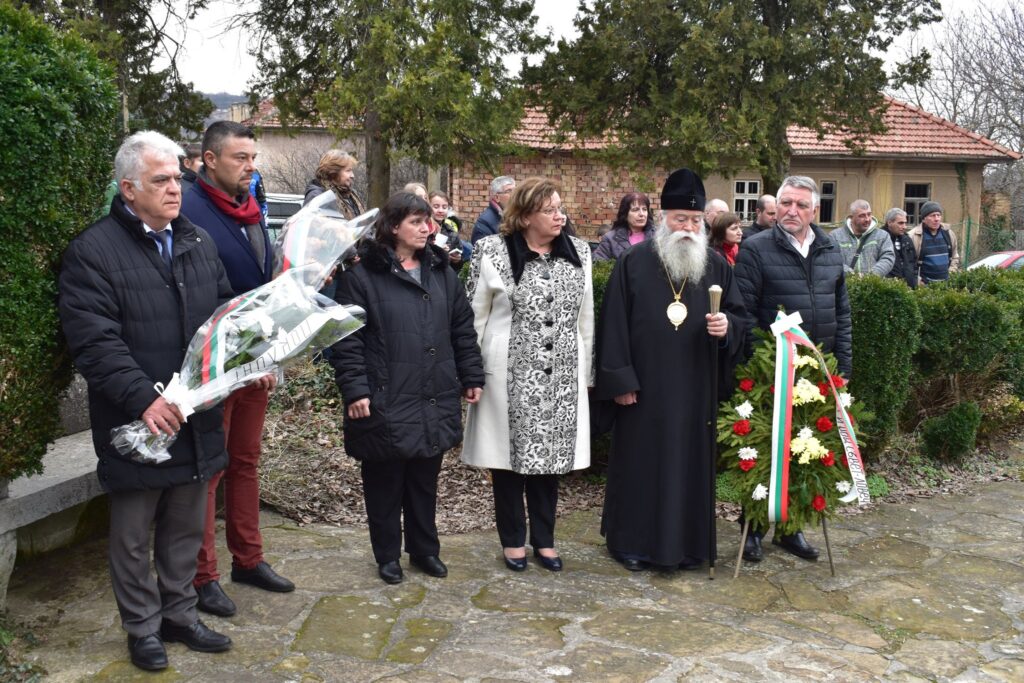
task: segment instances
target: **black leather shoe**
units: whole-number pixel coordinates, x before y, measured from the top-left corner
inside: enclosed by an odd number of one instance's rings
[[[547,557],[541,554],[538,549],[535,548],[533,553],[535,558],[539,560],[541,565],[546,569],[553,572],[557,572],[562,571],[563,567],[562,559],[559,557]]]
[[[503,555],[506,567],[512,571],[517,572],[522,572],[526,570],[528,564],[527,557],[525,556],[518,558],[511,558],[506,555]]]
[[[236,605],[225,593],[217,580],[214,580],[196,588],[198,598],[197,607],[201,611],[218,616],[225,617],[233,616],[236,612]]]
[[[245,583],[272,592],[292,592],[295,587],[291,581],[279,575],[265,562],[261,562],[251,569],[244,569],[233,566],[231,573],[232,581],[236,583]]]
[[[399,562],[397,560],[378,564],[378,573],[380,577],[385,583],[392,584],[397,584],[402,582],[404,578],[403,572]]]
[[[686,558],[678,564],[678,569],[684,571],[693,571],[699,569],[703,564],[703,562],[699,560],[695,560],[688,558]]]
[[[772,543],[780,547],[784,550],[800,558],[813,561],[817,560],[819,556],[819,551],[808,543],[803,535],[802,530],[790,535],[777,536],[773,538]]]
[[[760,562],[763,558],[762,537],[757,533],[749,532],[746,538],[742,555],[743,559],[750,562]]]
[[[149,671],[158,671],[168,667],[168,661],[165,648],[159,634],[154,633],[138,638],[128,636],[128,647],[132,664],[141,669]]]
[[[448,570],[445,564],[440,560],[438,556],[414,556],[410,555],[410,563],[415,566],[428,575],[437,578],[444,578],[448,575]]]
[[[623,567],[632,572],[644,571],[650,567],[647,563],[636,559],[629,558],[620,560]]]
[[[212,653],[225,651],[231,648],[232,642],[230,638],[209,628],[202,621],[198,620],[189,626],[178,626],[165,621],[161,625],[160,634],[165,642],[180,642],[184,644],[190,649],[195,651]]]

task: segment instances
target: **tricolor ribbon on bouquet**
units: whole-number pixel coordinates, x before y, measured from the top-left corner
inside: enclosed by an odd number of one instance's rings
[[[768,496],[768,518],[770,522],[786,521],[788,517],[789,468],[795,369],[798,345],[812,350],[832,392],[836,407],[836,425],[846,456],[852,480],[851,492],[839,500],[847,504],[856,499],[861,506],[870,503],[870,498],[864,468],[850,418],[842,403],[822,355],[800,326],[802,318],[798,312],[787,315],[781,312],[770,328],[776,340],[776,350],[771,451],[771,471]]]

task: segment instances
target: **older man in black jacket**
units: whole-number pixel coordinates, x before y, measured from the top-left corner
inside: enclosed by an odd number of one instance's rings
[[[784,180],[778,191],[776,206],[776,225],[744,241],[738,256],[735,273],[750,320],[750,327],[769,328],[781,307],[788,313],[799,312],[803,320],[802,327],[809,337],[825,351],[835,353],[841,373],[849,379],[852,369],[852,323],[841,252],[822,230],[812,222],[820,197],[815,182],[809,177],[791,176]],[[772,541],[787,551],[804,559],[815,560],[819,554],[799,532],[778,536]],[[744,558],[750,561],[762,560],[761,538],[766,530],[753,528],[744,550]]]
[[[75,365],[88,383],[90,417],[99,479],[110,500],[109,562],[113,587],[133,664],[145,670],[158,670],[168,667],[164,641],[181,642],[196,651],[218,652],[230,649],[231,639],[206,627],[197,617],[195,591],[192,584],[203,527],[208,480],[228,463],[219,408],[194,414],[186,424],[179,410],[160,396],[154,383],[169,381],[183,361],[185,349],[196,330],[232,292],[212,239],[179,214],[181,199],[178,145],[157,132],[143,131],[127,138],[114,158],[118,190],[108,214],[77,236],[66,249],[60,280],[59,312]],[[177,434],[167,462],[148,465],[118,453],[111,443],[110,429],[141,418],[153,433]],[[155,560],[156,578],[150,568],[151,549]],[[155,537],[150,548],[150,526],[155,523]]]

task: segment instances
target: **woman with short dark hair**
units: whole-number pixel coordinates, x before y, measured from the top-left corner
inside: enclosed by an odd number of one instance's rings
[[[366,326],[334,346],[331,360],[345,404],[344,439],[346,453],[360,461],[371,543],[381,579],[394,584],[404,579],[400,564],[402,529],[411,563],[433,577],[446,577],[447,569],[439,557],[439,543],[435,519],[437,482],[444,452],[462,442],[461,399],[478,402],[484,382],[482,363],[465,288],[448,265],[448,254],[428,243],[431,208],[424,200],[410,193],[398,193],[387,200],[374,227],[374,238],[363,243],[358,263],[339,277],[337,301],[360,306],[366,311]]]
[[[646,194],[639,192],[631,192],[621,198],[616,218],[612,225],[611,230],[603,236],[593,255],[594,260],[615,260],[625,251],[633,245],[651,238],[654,234],[655,226],[652,218],[650,201]]]
[[[732,212],[724,212],[717,216],[710,227],[710,233],[709,246],[726,259],[730,266],[734,266],[743,234],[739,216]]]
[[[468,294],[475,316],[475,326],[484,354],[484,369],[488,379],[488,391],[479,404],[470,406],[462,461],[491,471],[497,528],[506,566],[513,571],[526,570],[527,512],[529,517],[529,539],[535,556],[548,571],[560,571],[563,565],[553,544],[559,475],[590,466],[588,388],[592,384],[594,316],[590,250],[588,244],[564,233],[565,217],[557,185],[547,179],[529,178],[516,187],[505,209],[499,234],[481,238],[474,247]]]

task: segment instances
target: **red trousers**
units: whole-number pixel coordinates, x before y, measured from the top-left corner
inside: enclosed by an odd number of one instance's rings
[[[259,493],[258,470],[264,421],[269,397],[269,391],[247,386],[232,393],[224,402],[224,429],[229,461],[227,468],[210,479],[203,542],[198,555],[194,585],[198,587],[219,578],[215,546],[216,489],[223,478],[226,519],[226,542],[236,567],[248,569],[263,561],[262,540],[259,529]]]

